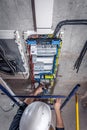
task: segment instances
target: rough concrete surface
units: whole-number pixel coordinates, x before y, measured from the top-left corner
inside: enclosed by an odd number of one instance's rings
[[[3,95],[1,95],[1,90],[0,93],[0,130],[8,130],[11,122],[16,112],[17,108],[17,106],[15,106],[12,110],[8,112],[4,112],[1,108],[1,106],[4,110],[8,111],[7,110],[11,109],[11,106],[12,102],[7,96]]]
[[[15,29],[16,30],[20,30],[25,31],[23,30],[33,29],[33,22],[32,17],[31,4],[31,0],[0,0],[0,30],[11,30]]]
[[[81,65],[78,73],[76,73],[76,70],[73,70],[75,62],[77,59],[85,43],[87,35],[87,26],[70,26],[66,25],[68,26],[63,26],[61,30],[63,32],[62,37],[63,43],[59,60],[59,69],[58,73],[57,82],[54,92],[55,93],[62,93],[67,95],[70,91],[75,85],[75,84],[79,83],[83,86],[86,87],[87,83],[87,52],[86,55],[85,55]],[[87,19],[87,2],[86,0],[80,1],[82,0],[62,0],[64,1],[59,0],[55,0],[54,5],[53,22],[53,27],[54,29],[58,22],[60,21],[68,19]]]

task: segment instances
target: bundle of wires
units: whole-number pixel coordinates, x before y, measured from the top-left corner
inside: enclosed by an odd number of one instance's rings
[[[74,69],[78,69],[77,70],[76,72],[78,73],[80,65],[81,65],[83,58],[87,50],[87,41],[86,41],[83,48],[81,52],[74,65]]]
[[[57,34],[60,30],[62,26],[67,25],[87,25],[87,19],[81,19],[83,20],[79,19],[80,20],[76,19],[72,19],[74,20],[65,20],[58,23],[54,31],[53,36],[55,38]]]
[[[62,26],[67,25],[87,25],[87,19],[74,19],[72,20],[68,20],[60,21],[57,25],[55,29],[53,34],[53,38],[55,38],[60,30]],[[78,58],[76,62],[75,61],[74,70],[76,67],[77,70],[77,74],[79,70],[79,68],[80,66],[83,58],[87,50],[87,40]]]
[[[5,52],[1,45],[0,46],[0,71],[8,74],[15,74],[15,73],[17,70],[17,68],[15,60],[11,60],[6,57]]]

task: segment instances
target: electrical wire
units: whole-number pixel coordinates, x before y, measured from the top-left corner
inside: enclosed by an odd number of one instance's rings
[[[0,46],[0,70],[3,72],[11,74],[15,74],[15,73],[17,70],[16,62],[12,60],[8,60],[6,56],[5,57],[5,52],[3,48]]]
[[[68,20],[60,21],[57,25],[55,29],[53,34],[53,38],[56,38],[57,34],[60,30],[62,26],[67,25],[87,25],[87,19],[75,19],[71,20]],[[79,70],[79,68],[80,66],[83,58],[87,50],[87,40],[86,42],[80,54],[80,55],[74,65],[74,70],[76,67],[77,70],[77,74]]]
[[[5,72],[7,72],[11,74],[11,73],[14,74],[14,69],[10,62],[0,53],[1,58],[2,56],[2,61],[4,61],[4,62],[3,66],[4,65],[3,67],[1,63],[0,71],[1,70]]]
[[[77,70],[76,72],[78,73],[80,65],[81,65],[83,58],[87,50],[87,41],[86,41],[83,48],[81,52],[74,65],[74,69],[78,69]]]
[[[87,25],[87,19],[80,19],[82,20],[78,19],[80,20],[76,19],[72,19],[74,20],[68,20],[60,21],[57,25],[55,29],[53,34],[53,38],[55,38],[57,34],[60,30],[62,26],[67,25]]]

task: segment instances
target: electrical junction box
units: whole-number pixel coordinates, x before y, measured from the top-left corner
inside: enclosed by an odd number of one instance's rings
[[[59,56],[62,43],[62,40],[59,38],[54,38],[53,39],[52,34],[46,35],[40,35],[36,34],[38,35],[32,35],[27,38],[26,42],[28,46],[29,50],[29,55],[30,69],[30,73],[31,81],[33,82],[37,81],[39,82],[54,80],[56,77],[57,72],[58,68],[58,60]]]
[[[20,79],[27,79],[29,77],[29,73],[28,60],[26,52],[26,46],[25,48],[24,42],[20,35],[20,32],[13,30],[0,30],[0,76],[5,79],[13,79],[11,78]]]

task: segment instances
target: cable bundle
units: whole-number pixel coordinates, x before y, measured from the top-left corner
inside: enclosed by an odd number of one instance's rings
[[[74,65],[74,69],[77,69],[77,73],[78,73],[80,65],[81,65],[83,58],[87,50],[87,41],[86,41],[83,48],[81,52]]]
[[[85,19],[79,20],[76,19],[72,20],[65,20],[58,23],[54,31],[53,36],[55,38],[57,34],[60,30],[62,26],[67,25],[87,25],[87,19]]]
[[[15,60],[11,60],[6,57],[4,50],[0,44],[0,71],[4,72],[8,74],[15,74],[15,73],[17,70],[17,68]]]

